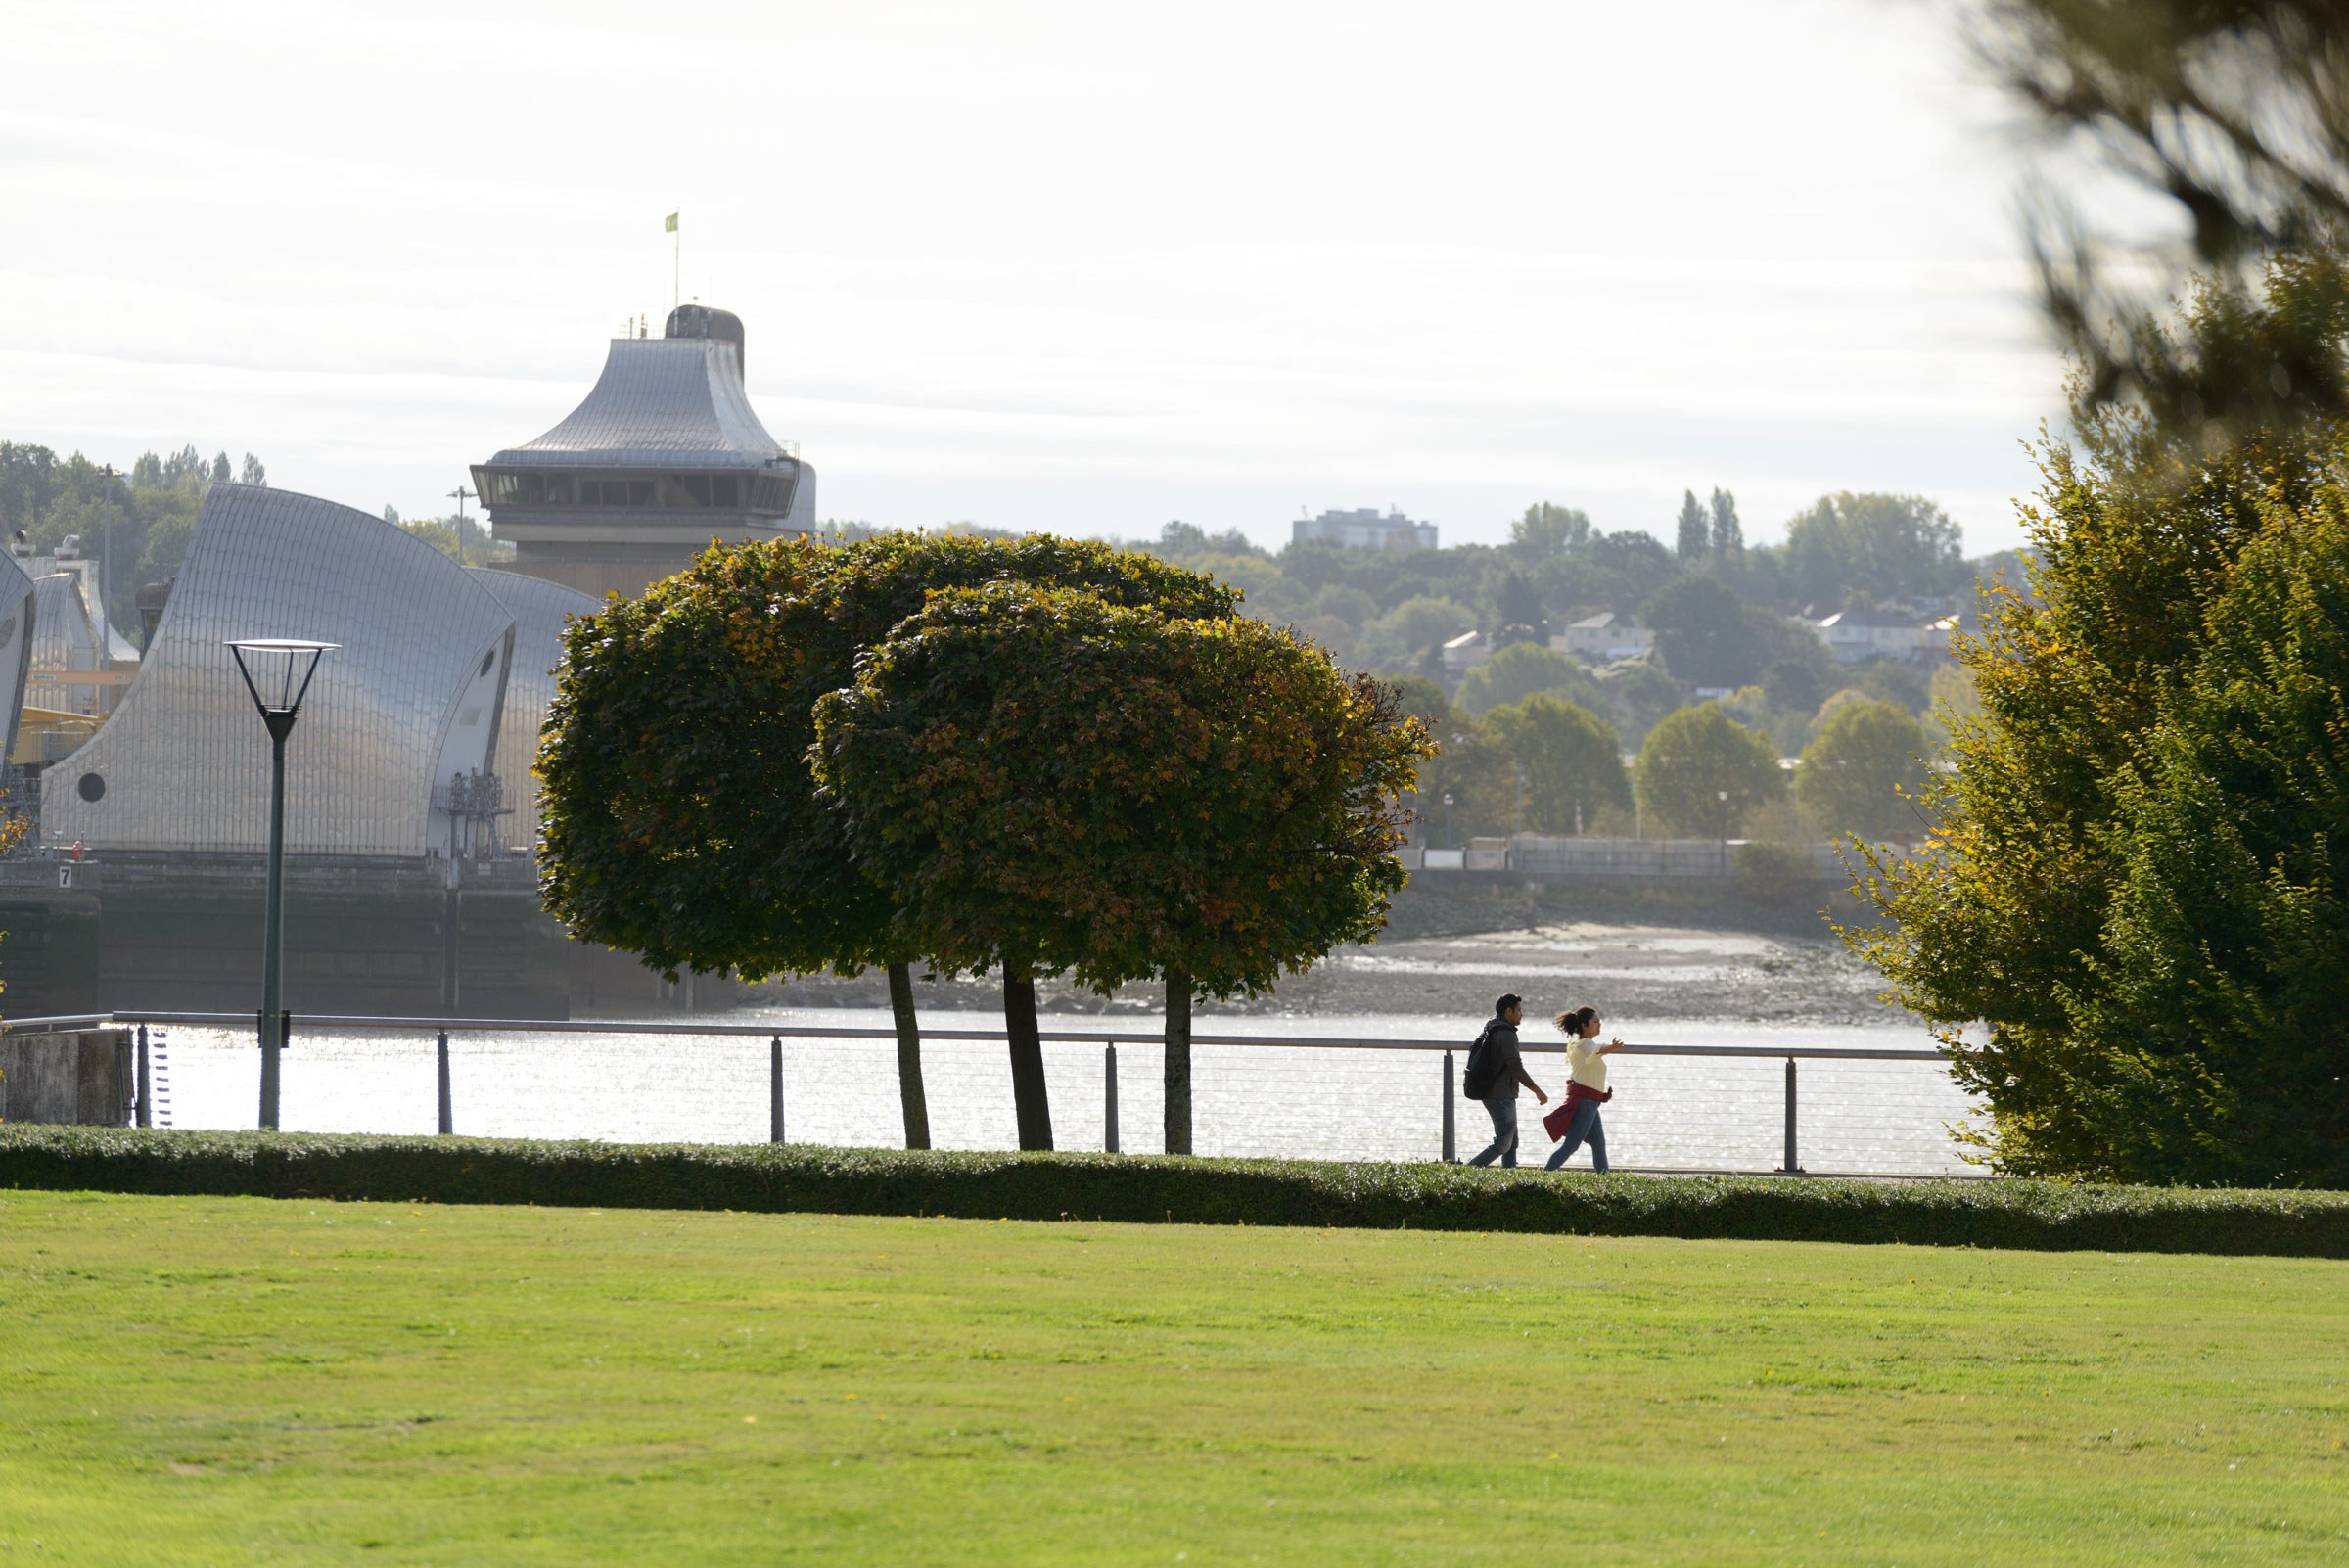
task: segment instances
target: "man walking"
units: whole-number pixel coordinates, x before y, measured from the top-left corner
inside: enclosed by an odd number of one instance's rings
[[[1546,1103],[1547,1097],[1523,1067],[1517,1032],[1523,1016],[1520,996],[1508,992],[1497,999],[1495,1015],[1470,1052],[1463,1084],[1473,1097],[1481,1099],[1493,1120],[1495,1140],[1467,1163],[1486,1167],[1497,1159],[1505,1169],[1517,1166],[1518,1132],[1516,1105],[1520,1084],[1532,1091],[1540,1103]]]

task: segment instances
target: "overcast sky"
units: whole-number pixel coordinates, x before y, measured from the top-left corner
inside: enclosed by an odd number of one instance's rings
[[[682,209],[683,292],[744,316],[752,394],[766,426],[815,465],[827,518],[1141,534],[1175,517],[1278,544],[1302,509],[1393,505],[1442,526],[1446,543],[1504,538],[1509,516],[1542,498],[1667,536],[1682,488],[1730,487],[1756,540],[1822,490],[1887,488],[1939,498],[1979,552],[2015,543],[2011,499],[2034,485],[2023,443],[2058,407],[2062,372],[2030,309],[2013,216],[2016,144],[1937,6],[1889,0],[1106,5],[1044,3],[624,4],[0,3],[0,435],[124,464],[149,447],[258,452],[275,484],[408,516],[445,511],[470,463],[553,426],[584,393],[625,318],[671,305],[670,209]]]

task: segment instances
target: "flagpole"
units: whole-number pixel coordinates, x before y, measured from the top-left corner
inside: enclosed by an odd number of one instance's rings
[[[681,304],[681,207],[677,213],[677,227],[674,231],[674,239],[672,253],[672,310]]]

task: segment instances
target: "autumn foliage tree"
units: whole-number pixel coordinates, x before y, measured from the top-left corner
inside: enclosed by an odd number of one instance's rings
[[[891,891],[857,874],[839,803],[817,795],[809,764],[815,700],[855,680],[857,661],[940,591],[1011,581],[1077,586],[1112,605],[1158,605],[1170,616],[1228,617],[1235,595],[1204,576],[1106,545],[1036,535],[1011,540],[894,533],[837,548],[803,538],[711,550],[685,572],[573,624],[537,763],[544,794],[539,864],[542,900],[576,937],[638,954],[655,969],[734,969],[748,977],[887,967],[899,1035],[899,1075],[908,1145],[928,1144],[908,962],[926,954],[908,942]]]
[[[2214,447],[2204,420],[2094,403],[2089,388],[2075,415],[2080,446],[2046,451],[2044,501],[2025,515],[2037,555],[2033,601],[2011,596],[1961,656],[1974,676],[1981,712],[1955,727],[1954,768],[1929,803],[1943,823],[1924,857],[1878,867],[1869,887],[1894,923],[1861,939],[1912,1009],[1950,1026],[1986,1021],[1989,1035],[1954,1046],[1955,1074],[1988,1103],[1990,1156],[2013,1173],[2227,1184],[2349,1184],[2349,992],[2340,956],[2349,938],[2349,803],[2344,682],[2349,680],[2349,431],[2307,419],[2255,430]],[[2219,293],[2190,308],[2164,358],[2194,360],[2202,337],[2240,343],[2240,300]],[[2295,269],[2270,275],[2264,309],[2301,309]]]
[[[938,594],[860,666],[856,683],[819,702],[816,774],[861,867],[897,912],[898,943],[950,972],[1002,971],[1023,1148],[1052,1143],[1033,1004],[1035,977],[1063,973],[1103,992],[1135,979],[1164,979],[1169,1008],[1167,1145],[1189,1150],[1188,1012],[1193,995],[1256,994],[1343,943],[1372,937],[1402,880],[1395,806],[1430,742],[1375,680],[1344,675],[1317,647],[1256,621],[1170,617],[1162,604],[1123,607],[1091,592],[1008,582]]]

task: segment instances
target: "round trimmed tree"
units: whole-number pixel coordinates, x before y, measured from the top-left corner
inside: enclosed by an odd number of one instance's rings
[[[1162,606],[1121,607],[1094,593],[1006,583],[938,595],[860,667],[857,683],[819,702],[817,772],[867,872],[883,887],[906,925],[902,940],[952,972],[1001,968],[1014,1029],[1014,1080],[1023,1147],[1050,1146],[1032,999],[1035,977],[1064,972],[1102,992],[1135,979],[1162,978],[1169,1006],[1167,1143],[1173,1153],[1189,1150],[1188,1017],[1193,996],[1259,992],[1341,944],[1374,936],[1405,875],[1391,853],[1401,834],[1397,804],[1430,743],[1377,681],[1346,675],[1315,646],[1253,620],[1167,617]]]
[[[899,1075],[908,1146],[929,1145],[908,965],[925,952],[907,943],[890,893],[858,872],[840,812],[817,795],[809,764],[817,697],[854,682],[857,661],[940,590],[1014,581],[1079,586],[1112,604],[1164,606],[1168,614],[1215,619],[1232,614],[1234,593],[1198,575],[1095,542],[1034,535],[1009,541],[898,532],[841,547],[799,539],[712,549],[683,573],[573,624],[537,761],[543,794],[539,869],[541,899],[575,936],[637,954],[653,969],[735,970],[748,978],[886,966],[898,1032]]]

